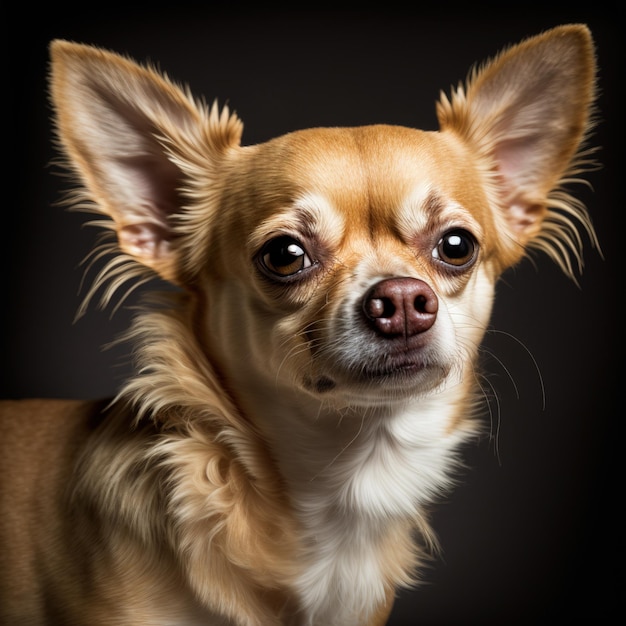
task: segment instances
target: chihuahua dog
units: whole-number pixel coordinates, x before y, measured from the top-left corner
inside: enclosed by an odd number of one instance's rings
[[[2,615],[10,624],[304,626],[374,626],[386,623],[397,589],[411,584],[436,543],[427,518],[430,505],[449,486],[461,445],[478,432],[478,350],[489,321],[496,280],[533,248],[545,251],[571,275],[580,263],[582,231],[596,239],[587,210],[563,188],[591,163],[585,143],[592,125],[596,71],[592,38],[585,25],[562,25],[510,47],[471,73],[467,81],[437,103],[439,132],[386,125],[299,130],[258,145],[241,146],[242,122],[227,107],[206,106],[156,70],[99,48],[58,40],[51,44],[51,94],[59,143],[79,186],[70,201],[97,214],[112,240],[93,255],[108,258],[94,285],[107,301],[129,281],[134,285],[155,274],[178,287],[146,303],[128,333],[137,359],[136,371],[113,402],[17,400],[3,403],[2,451]]]

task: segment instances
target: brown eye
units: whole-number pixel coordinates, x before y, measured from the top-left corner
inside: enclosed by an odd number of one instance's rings
[[[432,256],[442,262],[457,267],[461,267],[469,264],[474,260],[477,249],[477,245],[473,236],[467,231],[463,229],[454,229],[445,233],[441,238],[432,252]]]
[[[263,267],[266,271],[275,276],[281,278],[289,277],[311,266],[312,262],[302,244],[295,239],[289,236],[279,236],[266,244],[263,248],[260,255],[260,260]]]

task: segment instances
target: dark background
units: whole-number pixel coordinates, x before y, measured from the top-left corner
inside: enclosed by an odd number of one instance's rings
[[[564,276],[545,256],[536,256],[506,274],[498,286],[497,301],[482,357],[492,398],[484,420],[491,435],[465,451],[468,469],[460,474],[458,487],[435,508],[434,521],[443,552],[424,573],[425,583],[416,591],[401,593],[390,624],[521,624],[558,617],[603,623],[621,593],[622,525],[619,503],[624,490],[617,476],[619,413],[616,385],[624,383],[623,368],[618,362],[617,295],[624,287],[617,273],[617,205],[624,201],[615,191],[617,141],[623,142],[622,111],[618,120],[616,91],[624,40],[609,10],[594,2],[591,9],[510,7],[504,18],[482,3],[471,11],[444,7],[441,11],[413,12],[233,13],[187,8],[176,2],[170,9],[90,4],[88,11],[16,8],[19,17],[5,21],[5,125],[5,198],[1,228],[4,255],[1,309],[3,317],[1,396],[99,397],[112,394],[129,371],[127,346],[101,350],[129,323],[129,311],[91,308],[83,318],[72,323],[82,294],[80,261],[95,243],[96,230],[81,226],[87,218],[55,206],[68,184],[49,163],[54,156],[45,83],[48,41],[56,37],[94,44],[156,63],[174,79],[189,84],[196,95],[229,103],[245,122],[244,143],[256,143],[291,130],[312,126],[387,123],[436,129],[434,105],[441,88],[448,93],[475,63],[495,54],[501,47],[563,22],[587,22],[595,35],[600,69],[599,125],[594,136],[603,168],[588,175],[594,190],[578,185],[575,192],[589,207],[601,242],[602,255],[585,239],[585,268],[578,285]]]

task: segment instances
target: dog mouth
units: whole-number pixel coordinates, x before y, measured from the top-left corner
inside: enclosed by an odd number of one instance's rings
[[[337,389],[346,388],[369,395],[373,393],[376,395],[390,393],[397,395],[415,395],[421,392],[428,391],[442,383],[449,372],[450,367],[435,359],[426,359],[423,354],[416,354],[411,352],[401,355],[387,355],[383,358],[371,360],[366,363],[353,364],[336,372],[323,374],[317,377],[305,379],[305,385],[320,394],[331,392]]]
[[[395,379],[405,380],[428,368],[430,365],[422,360],[409,358],[399,359],[389,359],[390,362],[367,364],[359,374],[359,378],[365,381],[376,381],[382,379],[386,380]]]

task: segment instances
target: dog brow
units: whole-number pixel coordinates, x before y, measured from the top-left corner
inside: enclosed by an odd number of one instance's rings
[[[431,227],[432,223],[441,221],[441,216],[446,206],[446,203],[439,193],[428,184],[420,184],[414,188],[401,204],[398,211],[396,220],[399,231],[405,236],[410,235],[416,232],[425,232]]]
[[[471,226],[474,231],[482,231],[476,220],[472,217],[471,212],[453,199],[449,199],[437,190],[428,185],[422,185],[415,188],[402,204],[399,209],[396,220],[398,230],[404,238],[411,238],[418,233],[425,233],[439,229],[442,225],[454,222],[458,222],[467,226]]]
[[[296,233],[308,237],[319,237],[332,244],[341,240],[345,229],[345,221],[327,198],[320,194],[308,193],[297,199],[291,204],[262,222],[254,230],[248,239],[248,246],[253,249],[260,247],[269,237],[277,233],[286,232]]]

